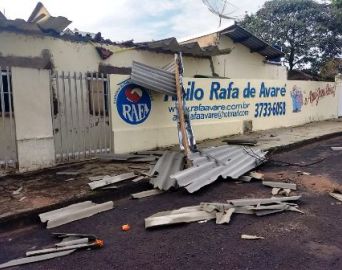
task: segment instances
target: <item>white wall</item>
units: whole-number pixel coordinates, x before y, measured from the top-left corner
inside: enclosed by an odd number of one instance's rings
[[[338,98],[335,83],[271,80],[246,80],[238,79],[222,80],[185,78],[185,86],[189,82],[195,82],[195,92],[199,93],[202,88],[203,97],[198,94],[199,99],[186,100],[189,109],[196,140],[202,140],[235,134],[243,132],[243,122],[247,120],[252,121],[253,130],[259,130],[300,125],[308,122],[329,119],[337,117]],[[178,143],[176,124],[173,111],[174,104],[171,100],[165,101],[163,95],[154,92],[150,92],[152,103],[150,113],[143,123],[132,125],[123,120],[118,113],[117,107],[121,105],[115,99],[119,88],[118,84],[127,77],[111,75],[112,112],[114,141],[114,149],[116,153],[121,153],[165,146]],[[239,95],[221,99],[220,94],[225,93],[229,85]],[[243,96],[249,82],[251,88],[255,88],[254,97]],[[276,95],[266,96],[259,93],[274,92],[273,88],[278,88]],[[212,91],[212,83],[220,84],[220,90]],[[296,96],[296,105],[293,104],[294,89]],[[268,91],[261,91],[262,83]]]
[[[55,155],[50,102],[50,92],[49,75],[48,71],[24,68],[18,68],[14,67],[12,70],[13,100],[15,111],[15,118],[19,171],[27,171],[51,166],[55,164]]]

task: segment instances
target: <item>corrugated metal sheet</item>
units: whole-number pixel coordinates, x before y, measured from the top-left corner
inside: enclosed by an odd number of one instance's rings
[[[264,41],[260,39],[245,29],[240,26],[236,24],[235,24],[221,31],[221,34],[229,37],[235,42],[241,43],[242,44],[249,48],[250,48],[251,52],[256,52],[262,55],[268,59],[271,59],[284,56],[283,52],[275,48]]]
[[[172,187],[176,186],[176,181],[169,176],[178,172],[184,168],[184,155],[178,152],[166,151],[161,158],[160,158],[151,172],[151,175],[158,175],[154,178],[151,178],[150,183],[153,184],[154,188],[158,188],[162,190],[167,190]]]
[[[164,94],[175,96],[176,94],[176,87],[175,74],[166,70],[162,69],[155,68],[135,61],[133,61],[131,77],[131,81],[138,85],[139,85],[148,89],[163,93]]]
[[[190,156],[194,166],[192,167],[171,175],[171,179],[177,182],[178,185],[186,188],[188,192],[192,193],[207,185],[216,181],[219,177],[236,179],[258,166],[267,160],[265,158],[266,153],[259,149],[235,146],[223,146],[205,149],[199,153],[195,153]]]

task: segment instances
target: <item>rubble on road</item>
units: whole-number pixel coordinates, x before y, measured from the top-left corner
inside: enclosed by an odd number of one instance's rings
[[[20,193],[23,189],[22,185],[21,187],[20,187],[16,190],[11,193],[14,195],[19,195]]]
[[[139,199],[152,196],[161,194],[162,192],[163,194],[163,191],[158,189],[150,189],[152,190],[148,190],[137,193],[131,194],[132,198],[135,199]]]
[[[253,235],[242,234],[241,237],[241,239],[248,240],[257,240],[264,239],[264,237]]]
[[[92,190],[93,190],[107,186],[117,183],[122,181],[131,179],[137,176],[133,173],[126,173],[124,174],[113,176],[108,176],[110,177],[105,176],[102,180],[94,181],[88,184]]]
[[[302,196],[294,196],[290,197],[284,197],[260,198],[228,200],[227,203],[211,203],[203,202],[198,205],[180,208],[176,210],[159,212],[145,219],[145,228],[149,228],[158,226],[175,224],[180,223],[186,223],[198,221],[216,219],[216,224],[226,224],[230,222],[231,217],[234,213],[241,214],[253,214],[257,216],[261,216],[288,211],[292,211],[302,213],[304,213],[298,209],[298,204],[289,202],[290,201],[298,201]]]
[[[252,179],[262,180],[264,179],[264,175],[261,173],[255,172],[251,172],[250,171],[249,176],[253,178]]]
[[[97,237],[93,235],[79,234],[56,233],[52,234],[63,241],[55,244],[54,247],[38,250],[30,251],[26,252],[26,257],[17,259],[1,264],[0,265],[0,269],[15,266],[47,260],[59,257],[68,255],[80,249],[86,249],[101,248],[103,245],[103,240],[97,239]]]
[[[114,206],[112,201],[100,204],[97,204],[90,201],[86,201],[84,202],[70,205],[66,207],[40,214],[39,217],[42,223],[47,222],[47,228],[53,228],[74,221],[89,217],[104,211],[111,210]]]
[[[329,193],[330,196],[340,201],[342,201],[342,194],[337,193],[333,192]]]

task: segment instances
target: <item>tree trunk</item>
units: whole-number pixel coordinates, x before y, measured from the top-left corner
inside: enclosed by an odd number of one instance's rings
[[[294,66],[294,62],[295,50],[292,46],[290,50],[289,61],[289,65],[290,71],[292,71]]]

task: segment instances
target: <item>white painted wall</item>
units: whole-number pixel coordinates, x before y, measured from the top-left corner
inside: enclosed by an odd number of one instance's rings
[[[13,100],[15,111],[15,118],[19,171],[27,171],[51,166],[55,164],[55,155],[53,134],[50,102],[49,73],[45,70],[40,70],[14,67],[12,70]]]
[[[191,111],[192,123],[196,139],[201,140],[236,134],[243,132],[243,122],[247,120],[252,121],[253,130],[264,130],[274,128],[294,126],[310,122],[336,118],[338,109],[338,99],[335,83],[316,82],[270,80],[245,80],[239,79],[229,80],[199,79],[185,78],[185,86],[188,82],[195,81],[195,88],[203,89],[204,97],[199,100],[188,100],[187,105]],[[116,76],[111,76],[112,112],[114,140],[114,152],[121,153],[142,150],[170,145],[178,143],[176,124],[174,117],[175,113],[169,111],[175,104],[170,100],[164,102],[164,96],[155,92],[150,93],[152,101],[151,111],[145,122],[135,125],[129,124],[120,117],[117,110],[118,103],[114,101],[118,90],[118,84],[126,78],[125,76]],[[212,82],[220,83],[221,88],[227,89],[232,82],[232,88],[239,88],[239,94],[238,98],[216,99],[210,99],[210,95]],[[263,82],[267,88],[277,87],[285,89],[284,95],[270,96],[260,96],[260,89]],[[292,95],[294,88],[301,94],[299,111],[294,110]],[[255,97],[243,97],[243,92],[249,82],[255,89]],[[278,104],[285,107],[285,113],[280,113],[282,109],[277,108]],[[260,110],[260,104],[267,104],[266,110]],[[244,109],[233,109],[243,105],[248,106]],[[246,114],[239,116],[239,111]],[[259,114],[256,116],[257,108],[259,108]],[[226,109],[221,109],[222,105]]]

